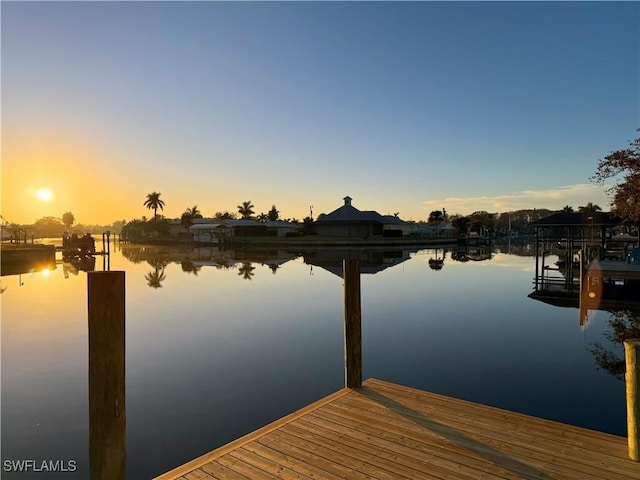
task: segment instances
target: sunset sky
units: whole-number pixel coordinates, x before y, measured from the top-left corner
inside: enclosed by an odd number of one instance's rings
[[[609,208],[602,188],[590,182],[598,160],[611,151],[626,147],[640,125],[640,4],[636,2],[607,3],[327,2],[2,2],[2,215],[8,222],[31,223],[41,217],[73,212],[78,223],[104,223],[153,215],[142,205],[148,192],[161,192],[167,217],[176,217],[196,203],[206,217],[225,210],[236,212],[239,203],[251,199],[257,213],[268,211],[274,203],[284,217],[301,218],[335,210],[349,194],[355,207],[421,221],[435,208],[465,215],[479,209],[497,212],[533,207],[559,209],[568,204],[577,207],[590,201]]]

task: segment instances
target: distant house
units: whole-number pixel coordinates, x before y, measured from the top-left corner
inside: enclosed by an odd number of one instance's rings
[[[197,233],[197,228],[196,230],[186,229],[182,224],[180,219],[176,219],[168,222],[169,226],[169,236],[175,238],[180,237],[184,238],[189,236],[190,234]],[[211,218],[193,218],[192,221],[192,227],[199,225],[216,225],[220,223],[217,219]]]
[[[192,238],[195,242],[210,243],[216,243],[219,238],[250,236],[284,236],[295,231],[300,227],[294,224],[280,220],[263,222],[251,219],[228,219],[224,220],[208,218],[192,219],[193,223],[188,229],[184,228],[179,220],[174,220],[169,222],[169,228],[170,236],[175,237]]]
[[[318,235],[327,236],[350,237],[359,237],[366,238],[374,236],[396,236],[400,237],[409,235],[410,231],[410,225],[395,216],[388,215],[384,216],[375,211],[360,211],[352,205],[352,198],[347,195],[344,199],[344,205],[317,220],[314,224],[315,231]]]
[[[281,220],[273,221],[261,221],[250,219],[230,219],[223,222],[224,227],[228,230],[227,236],[233,237],[250,236],[275,236],[282,237],[294,232],[299,228],[297,225]]]
[[[415,223],[411,224],[411,233],[415,235],[446,236],[451,236],[454,234],[455,230],[451,222],[442,222],[436,226],[435,224],[419,223]]]

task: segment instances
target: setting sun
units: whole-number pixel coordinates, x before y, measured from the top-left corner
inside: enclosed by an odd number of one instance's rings
[[[40,188],[36,193],[37,198],[42,201],[46,202],[50,201],[53,197],[53,193],[51,189],[47,188]]]

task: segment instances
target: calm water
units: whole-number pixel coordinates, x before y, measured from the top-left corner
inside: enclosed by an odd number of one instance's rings
[[[209,249],[195,251],[124,246],[111,252],[110,269],[126,271],[126,322],[127,478],[146,479],[179,465],[343,387],[343,282],[339,276],[340,252],[318,251],[303,256],[282,252],[275,256],[245,253],[221,255]],[[599,367],[593,352],[595,343],[622,359],[622,348],[603,336],[611,330],[609,312],[593,311],[585,328],[578,324],[578,309],[554,307],[526,297],[532,290],[535,263],[533,257],[513,254],[505,247],[470,258],[448,250],[441,270],[431,260],[442,257],[443,249],[376,253],[362,267],[369,272],[361,277],[364,378],[371,377],[619,435],[626,435],[624,382]],[[2,277],[2,459],[74,460],[79,468],[74,474],[16,476],[3,472],[2,478],[88,478],[88,359],[86,273],[58,267],[55,271]],[[95,269],[103,269],[100,257]]]

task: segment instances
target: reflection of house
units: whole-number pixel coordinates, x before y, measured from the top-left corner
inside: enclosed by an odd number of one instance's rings
[[[193,219],[193,224],[186,230],[178,219],[169,223],[169,228],[170,236],[175,237],[187,237],[195,242],[206,243],[217,243],[220,238],[251,236],[284,236],[297,230],[299,226],[283,221],[265,221],[263,222],[250,219],[231,219],[224,220],[200,218],[202,219]]]
[[[351,197],[348,196],[344,198],[344,205],[330,213],[318,219],[314,224],[315,232],[319,235],[328,236],[351,237],[368,237],[377,236],[400,237],[409,235],[411,225],[394,216],[388,215],[384,216],[374,211],[360,211],[351,204]]]
[[[342,277],[343,273],[343,261],[346,259],[359,259],[361,267],[361,274],[374,274],[388,268],[399,264],[409,259],[411,251],[405,249],[401,250],[395,249],[374,249],[370,250],[358,249],[320,249],[307,252],[303,254],[304,262],[311,265],[318,266],[336,275]]]

